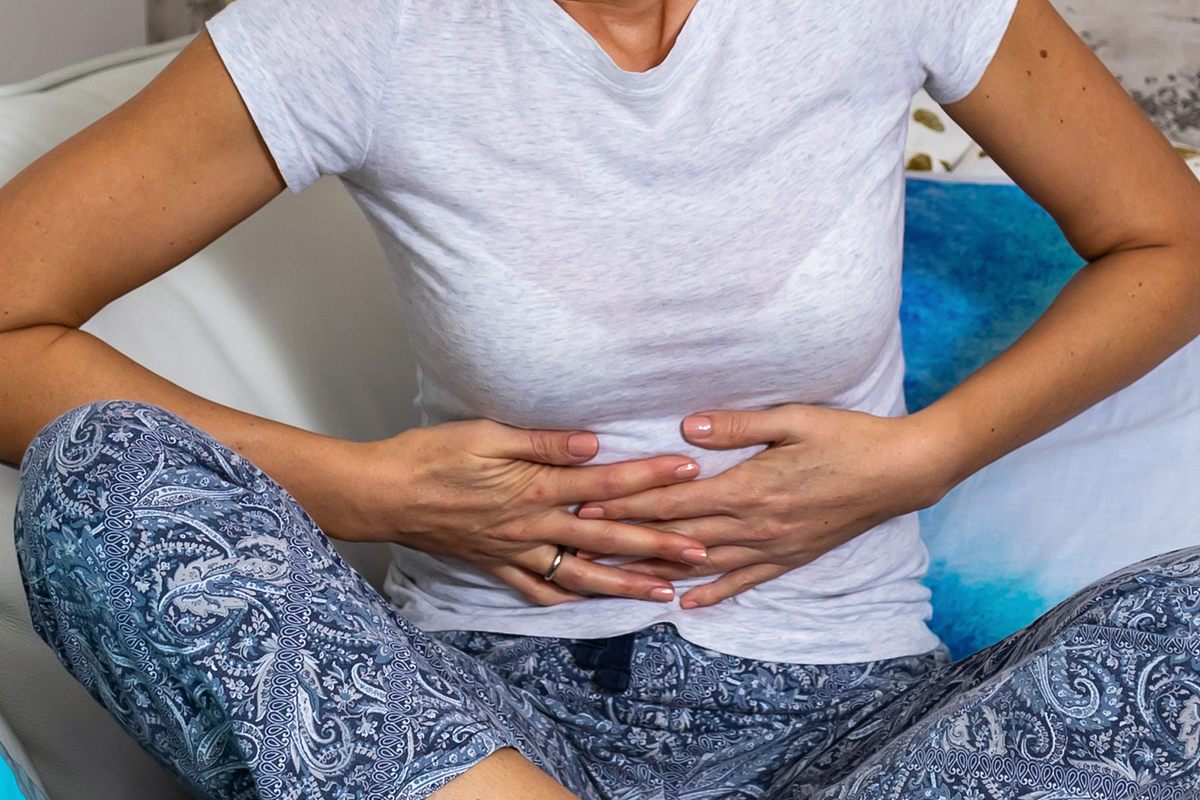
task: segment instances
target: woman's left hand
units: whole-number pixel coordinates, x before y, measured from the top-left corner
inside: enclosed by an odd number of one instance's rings
[[[682,426],[685,439],[705,449],[727,449],[766,444],[767,448],[716,476],[600,502],[584,503],[577,512],[581,517],[640,520],[656,528],[681,533],[705,543],[710,564],[695,567],[656,559],[632,562],[622,567],[672,579],[721,574],[717,580],[692,588],[679,599],[683,608],[710,606],[807,563],[886,520],[933,504],[952,487],[947,433],[929,429],[920,414],[885,418],[862,412],[799,404],[788,404],[760,411],[715,411],[687,417]]]

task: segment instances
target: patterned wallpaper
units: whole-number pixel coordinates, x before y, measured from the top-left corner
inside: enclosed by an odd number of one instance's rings
[[[1171,139],[1200,148],[1200,0],[1053,0],[1056,8],[1104,62],[1146,112]]]
[[[1052,0],[1059,11],[1101,58],[1143,108],[1173,140],[1200,147],[1200,0]],[[154,42],[196,31],[204,21],[231,0],[147,0],[149,41]]]

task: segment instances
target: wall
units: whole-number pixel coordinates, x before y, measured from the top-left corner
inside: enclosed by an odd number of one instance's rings
[[[146,42],[146,0],[0,0],[0,83],[18,82],[75,62]]]
[[[1200,0],[1057,0],[1052,2],[1111,69],[1142,107],[1171,138],[1200,148]],[[15,82],[76,61],[142,43],[153,42],[196,31],[204,19],[215,13],[228,0],[0,0],[0,83]]]
[[[1053,0],[1056,8],[1105,63],[1144,110],[1171,139],[1200,147],[1200,0]]]

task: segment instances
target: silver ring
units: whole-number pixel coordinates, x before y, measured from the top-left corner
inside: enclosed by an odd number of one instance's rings
[[[546,581],[552,581],[557,571],[562,563],[564,554],[566,550],[565,546],[559,544],[557,553],[552,563],[543,576]]]

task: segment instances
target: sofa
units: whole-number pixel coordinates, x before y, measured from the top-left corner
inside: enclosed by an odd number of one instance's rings
[[[335,178],[323,178],[300,196],[286,192],[193,258],[102,310],[83,327],[169,379],[219,402],[330,435],[363,440],[384,437],[418,423],[412,403],[414,368],[403,321],[381,247],[361,213]],[[0,465],[0,744],[51,800],[169,799],[189,796],[129,738],[59,664],[31,629],[15,559],[11,526],[18,484],[16,471]],[[978,549],[971,548],[973,526],[986,533],[985,516],[1006,513],[1012,487],[1028,464],[1092,464],[1082,445],[1125,448],[1152,435],[1192,448],[1200,433],[1200,409],[1189,379],[1200,375],[1200,351],[1191,345],[1137,385],[1022,450],[956,490],[927,514],[939,578],[952,587],[960,609],[964,596],[977,598],[972,612],[986,615],[1014,598],[1000,586],[970,582],[978,572]],[[28,163],[132,95],[172,58],[190,36],[87,61],[18,85],[0,86],[0,184]],[[907,162],[915,179],[931,182],[922,202],[934,203],[946,186],[1006,184],[1004,174],[993,166],[979,171],[977,148],[924,94],[915,98]],[[1071,581],[1097,577],[1129,559],[1200,539],[1196,501],[1182,499],[1158,515],[1134,548],[1076,559],[1061,554],[999,563],[1027,587],[1036,575],[1072,563]],[[352,563],[373,585],[380,586],[389,553],[383,546],[337,543]],[[1170,497],[1188,482],[1187,456],[1162,447],[1159,489]],[[1039,595],[985,633],[993,638],[1023,624],[1066,592],[1070,585]],[[1131,426],[1127,412],[1152,393],[1164,410]],[[1132,485],[1118,458],[1101,476],[1115,487]],[[1022,485],[1021,502],[1037,508],[1039,486]],[[1095,505],[1083,492],[1056,505]],[[1047,538],[1033,519],[1024,535]],[[1144,480],[1147,465],[1131,465]]]

